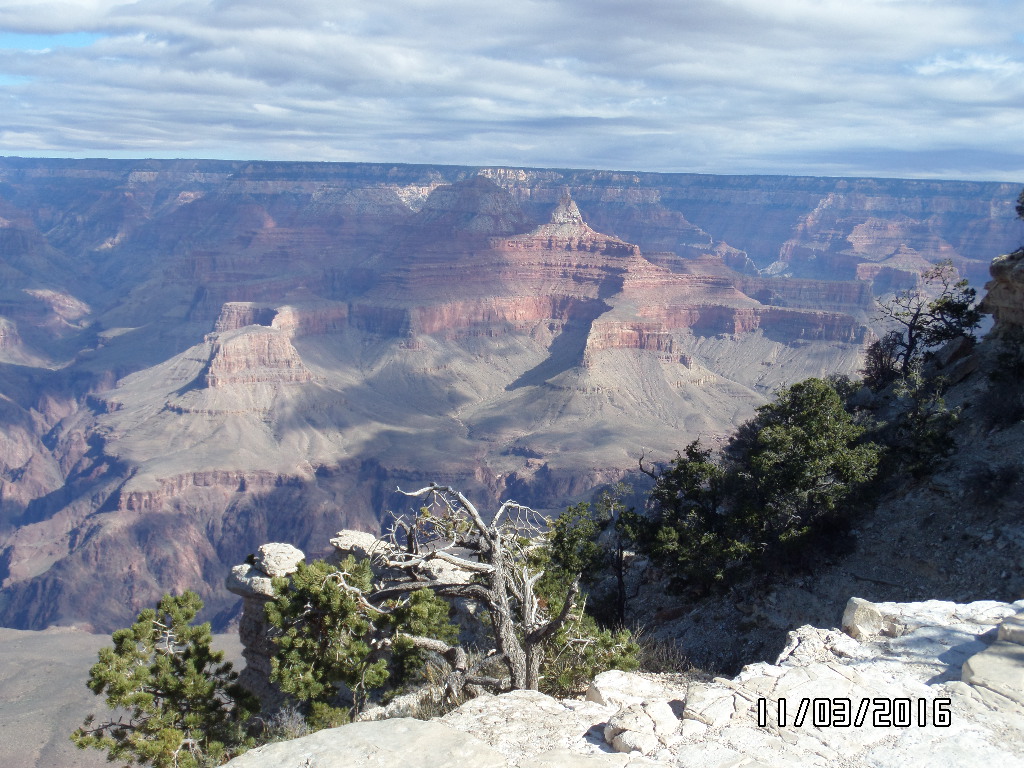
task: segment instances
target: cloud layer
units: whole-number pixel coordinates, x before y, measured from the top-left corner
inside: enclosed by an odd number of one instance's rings
[[[577,167],[724,173],[911,176],[1024,180],[1024,8],[1019,0],[753,0],[501,0],[376,0],[297,0],[293,3],[250,0],[66,0],[62,2],[0,0],[0,154],[21,155],[383,161]]]

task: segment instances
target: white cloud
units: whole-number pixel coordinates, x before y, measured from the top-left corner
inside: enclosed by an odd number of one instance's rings
[[[954,56],[944,55],[938,55],[926,62],[917,66],[916,71],[920,74],[930,76],[942,75],[953,72],[974,72],[982,74],[989,74],[1004,78],[1018,76],[1024,71],[1024,63],[1012,59],[1006,55],[998,55],[982,52],[962,53]]]
[[[0,40],[0,153],[190,156],[544,165],[736,172],[891,174],[929,175],[928,156],[961,152],[963,177],[1024,178],[1024,152],[1012,128],[1024,122],[1022,16],[1017,3],[998,0],[784,0],[633,0],[520,0],[394,0],[390,2],[311,0],[291,4],[234,0],[84,0],[48,3],[0,1],[0,31],[16,35],[97,34],[92,44],[55,47],[32,57]]]

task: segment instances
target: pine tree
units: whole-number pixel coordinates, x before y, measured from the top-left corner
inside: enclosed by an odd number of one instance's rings
[[[109,760],[152,765],[158,768],[189,768],[216,764],[247,746],[242,724],[257,708],[254,698],[237,685],[231,662],[223,662],[223,652],[212,650],[210,624],[191,625],[203,603],[196,593],[188,591],[179,596],[165,595],[155,609],[142,610],[133,626],[112,633],[113,646],[100,649],[98,663],[91,668],[87,685],[97,695],[106,695],[106,705],[119,716],[98,724],[92,714],[70,738],[80,748],[95,748],[107,751]]]
[[[340,724],[363,709],[375,692],[397,688],[415,678],[424,668],[427,647],[445,650],[457,637],[457,628],[448,621],[449,605],[427,589],[416,590],[399,599],[370,604],[373,589],[370,562],[349,557],[336,566],[324,561],[300,563],[294,575],[274,579],[275,599],[267,605],[267,618],[279,633],[275,639],[278,649],[272,661],[271,679],[286,693],[309,706],[308,720],[314,729]],[[347,702],[338,684],[342,685],[352,700]]]

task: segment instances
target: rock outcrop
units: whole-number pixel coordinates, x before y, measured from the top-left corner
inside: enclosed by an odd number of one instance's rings
[[[983,309],[995,318],[994,332],[998,335],[1019,331],[1024,327],[1024,248],[999,257],[992,262],[990,269],[992,279],[985,287],[987,292],[983,302]]]
[[[304,553],[288,544],[270,543],[261,546],[253,559],[253,563],[235,566],[226,580],[226,589],[242,598],[243,605],[239,625],[239,638],[243,647],[242,655],[247,664],[240,672],[238,682],[258,697],[263,708],[269,710],[281,702],[283,696],[277,686],[270,681],[271,660],[276,650],[269,632],[270,627],[265,614],[265,604],[273,598],[272,578],[292,574],[304,557]]]
[[[272,382],[283,383],[298,383],[311,381],[313,377],[292,345],[286,333],[273,328],[263,328],[259,326],[250,326],[235,331],[213,334],[211,356],[205,375],[205,385],[212,388],[228,388],[234,385]]]
[[[385,764],[436,765],[423,755],[460,750],[487,765],[526,768],[585,768],[669,765],[714,768],[872,765],[881,768],[943,764],[963,766],[1024,766],[1024,622],[1024,603],[979,602],[963,605],[941,602],[871,604],[854,598],[843,617],[846,630],[858,636],[804,626],[790,633],[788,645],[776,662],[748,665],[737,677],[706,682],[610,671],[596,677],[584,700],[557,700],[532,690],[475,698],[438,720],[422,723],[403,719],[351,725],[255,750],[228,764],[248,768],[287,764],[373,766]],[[425,748],[423,738],[435,739],[436,747]]]

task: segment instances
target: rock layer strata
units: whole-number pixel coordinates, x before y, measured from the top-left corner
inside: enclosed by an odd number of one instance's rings
[[[72,622],[106,632],[124,624],[168,589],[198,588],[221,627],[233,610],[218,586],[230,567],[266,540],[283,540],[320,555],[331,532],[347,526],[377,531],[383,511],[401,503],[394,487],[442,479],[485,501],[513,498],[551,512],[634,470],[638,452],[667,457],[693,437],[725,435],[778,387],[809,376],[854,371],[868,339],[873,293],[912,284],[918,267],[949,255],[973,277],[996,254],[1018,245],[1011,184],[702,176],[454,167],[158,161],[1,160],[0,164],[0,266],[0,421],[5,451],[0,473],[0,623],[27,628]],[[111,586],[102,596],[89,586],[96,577]]]

